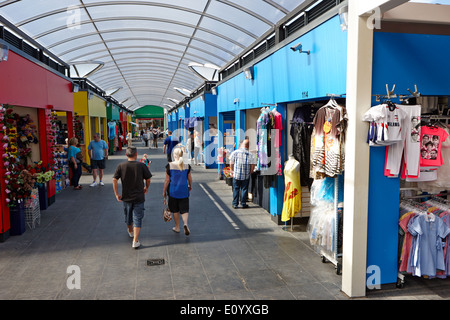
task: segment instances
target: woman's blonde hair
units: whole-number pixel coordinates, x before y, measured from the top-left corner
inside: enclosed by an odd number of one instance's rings
[[[177,160],[178,160],[178,165],[180,170],[182,170],[184,169],[183,154],[183,150],[180,148],[175,148],[173,151],[174,159]]]

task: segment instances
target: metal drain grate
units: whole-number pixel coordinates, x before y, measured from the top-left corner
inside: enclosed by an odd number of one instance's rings
[[[163,258],[159,258],[161,259],[148,259],[147,262],[147,266],[150,266],[161,265],[165,264],[165,259]]]

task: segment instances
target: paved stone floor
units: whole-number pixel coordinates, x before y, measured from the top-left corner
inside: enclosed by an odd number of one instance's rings
[[[304,300],[309,299],[332,300],[349,300],[340,290],[341,276],[337,275],[332,264],[323,262],[310,246],[307,232],[299,228],[289,231],[273,222],[269,214],[261,208],[254,205],[247,209],[233,209],[231,205],[232,191],[223,181],[218,180],[216,171],[193,166],[193,189],[191,193],[189,224],[191,235],[177,234],[172,231],[173,223],[164,223],[161,217],[165,159],[161,147],[156,150],[142,147],[137,143],[140,154],[148,153],[152,158],[151,170],[153,174],[149,193],[146,198],[144,222],[140,238],[142,245],[138,250],[131,249],[131,240],[126,231],[121,203],[116,202],[112,188],[112,175],[118,163],[125,160],[124,150],[109,157],[103,187],[90,188],[91,176],[84,173],[81,179],[84,189],[80,191],[67,189],[56,195],[56,202],[41,213],[41,223],[33,230],[28,229],[23,235],[11,237],[0,245],[0,299],[7,300],[111,300]],[[390,288],[368,292],[365,299],[450,299],[449,280],[408,279],[403,289]],[[69,275],[67,268],[72,265],[79,266],[81,274],[81,289],[70,289],[66,286]],[[163,265],[147,266],[147,259],[166,259]]]

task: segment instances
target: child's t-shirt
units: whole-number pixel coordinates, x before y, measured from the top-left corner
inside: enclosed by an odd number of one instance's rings
[[[438,127],[426,126],[421,126],[420,143],[421,144],[420,165],[421,167],[426,166],[440,166],[444,163],[441,152],[442,142],[445,141],[449,134],[442,128]]]

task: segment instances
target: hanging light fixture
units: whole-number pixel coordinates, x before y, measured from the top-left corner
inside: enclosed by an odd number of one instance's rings
[[[5,44],[0,44],[0,62],[3,61],[7,61],[9,52],[9,46]]]
[[[177,105],[180,101],[177,100],[172,98],[166,98],[175,104]]]
[[[100,61],[89,60],[87,61],[77,61],[69,62],[70,68],[70,73],[72,74],[76,74],[78,78],[86,78],[92,75],[98,71],[104,66],[104,62]]]
[[[124,88],[122,87],[116,87],[118,88],[114,88],[108,89],[106,90],[105,93],[107,96],[111,96],[113,95],[122,89]]]
[[[174,87],[175,90],[181,94],[187,97],[189,97],[192,92],[193,91],[188,90],[184,88],[182,88]]]
[[[218,71],[221,69],[217,66],[209,63],[203,64],[194,62],[190,62],[188,65],[189,70],[190,70],[195,74],[205,80],[210,81],[218,81],[219,77]]]

